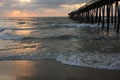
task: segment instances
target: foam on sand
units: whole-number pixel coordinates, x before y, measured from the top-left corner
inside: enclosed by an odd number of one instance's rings
[[[72,53],[69,55],[61,55],[57,57],[57,61],[59,61],[63,63],[64,64],[66,64],[78,66],[89,67],[101,69],[120,69],[120,56],[119,58],[120,54],[113,54],[115,53],[111,54],[105,54],[101,53],[103,54],[97,53],[84,53],[76,54]]]

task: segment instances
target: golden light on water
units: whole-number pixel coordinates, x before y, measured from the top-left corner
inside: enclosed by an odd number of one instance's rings
[[[16,77],[21,79],[19,80],[24,80],[21,78],[24,78],[24,76],[30,76],[34,74],[33,72],[34,68],[33,67],[34,65],[29,61],[21,61],[17,62],[18,61],[14,62],[14,64],[16,68],[14,71],[15,73],[14,72],[15,75],[13,76],[17,76]]]
[[[31,34],[29,33],[32,33],[32,30],[21,30],[14,32],[18,35],[26,36]]]
[[[21,29],[21,30],[14,31],[15,34],[21,36],[27,36],[31,35],[32,32],[34,32],[33,29],[32,30],[30,26],[33,26],[29,24],[32,23],[32,18],[26,18],[30,20],[29,21],[25,21],[27,20],[23,19],[23,24],[19,24],[19,23],[15,25],[15,27]]]
[[[16,46],[16,49],[13,49],[9,51],[16,53],[14,54],[19,53],[30,53],[36,50],[37,50],[40,45],[40,43],[35,43],[37,44],[31,43],[32,44],[26,43],[23,43],[19,44],[19,46]]]
[[[30,62],[26,60],[26,61],[14,62],[17,68],[22,70],[23,71],[28,71],[26,70],[32,67],[32,62],[30,65]]]
[[[0,75],[0,79],[3,80],[16,80],[14,76],[6,75]]]
[[[16,61],[10,62],[12,61],[9,61],[5,62],[1,62],[0,67],[0,80],[27,80],[29,79],[24,79],[25,77],[29,77],[33,75],[34,75],[35,68],[34,67],[34,63],[30,61]]]

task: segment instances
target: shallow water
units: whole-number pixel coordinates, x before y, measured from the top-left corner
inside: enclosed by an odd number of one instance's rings
[[[0,21],[0,60],[33,60],[50,59],[62,62],[64,64],[66,64],[78,66],[91,67],[102,69],[120,69],[120,38],[119,34],[114,33],[113,28],[108,35],[105,31],[101,31],[101,27],[96,24],[92,24],[78,23],[67,18],[61,17],[63,18],[59,18],[55,17],[57,18],[1,18]]]

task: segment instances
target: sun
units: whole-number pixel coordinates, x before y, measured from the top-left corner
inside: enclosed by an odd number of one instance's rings
[[[21,3],[30,2],[32,1],[30,0],[20,0]]]

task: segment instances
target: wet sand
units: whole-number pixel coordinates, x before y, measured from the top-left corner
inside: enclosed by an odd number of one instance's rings
[[[22,61],[0,61],[0,80],[120,80],[120,71],[118,70],[101,70],[89,68],[85,68],[72,66],[65,65],[55,61],[44,60],[38,61],[30,61],[24,60]]]

